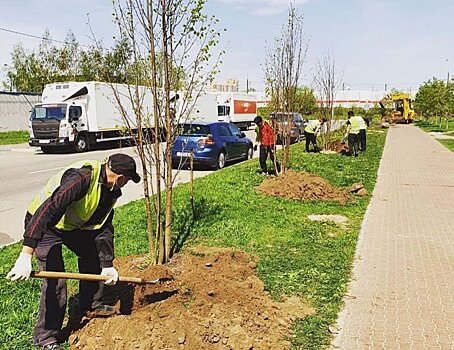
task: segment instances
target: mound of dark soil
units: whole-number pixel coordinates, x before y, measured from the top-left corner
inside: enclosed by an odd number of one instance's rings
[[[330,150],[334,151],[339,154],[343,154],[344,155],[349,154],[349,147],[347,143],[342,143],[342,142],[338,140],[330,142],[326,147],[326,150]]]
[[[161,277],[173,277],[170,281],[153,285],[140,286],[126,285],[119,289],[120,302],[118,308],[123,314],[109,318],[101,318],[90,320],[85,326],[70,337],[71,349],[84,349],[88,350],[101,349],[152,349],[187,349],[191,350],[218,349],[267,349],[271,350],[288,349],[291,345],[286,339],[290,334],[291,322],[297,318],[302,318],[313,312],[297,298],[290,298],[282,302],[274,302],[264,290],[262,282],[256,277],[255,270],[256,262],[244,252],[230,249],[210,248],[198,248],[190,253],[176,255],[168,266],[151,267],[141,270],[137,267],[143,263],[144,257],[131,257],[116,260],[115,263],[121,275],[130,275],[152,280]]]
[[[316,175],[303,172],[295,172],[292,170],[288,170],[282,175],[277,177],[269,178],[262,182],[256,189],[259,192],[268,195],[278,196],[290,199],[305,200],[337,201],[342,204],[345,204],[349,198],[348,193],[335,187],[322,178]]]

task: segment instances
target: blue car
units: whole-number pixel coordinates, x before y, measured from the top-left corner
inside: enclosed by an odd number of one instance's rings
[[[181,165],[189,162],[190,151],[193,151],[194,164],[198,164],[208,166],[217,169],[223,168],[227,162],[239,160],[245,160],[253,158],[253,145],[250,139],[234,125],[226,122],[193,122],[180,125],[178,134],[172,148],[172,163],[174,168],[180,167]]]

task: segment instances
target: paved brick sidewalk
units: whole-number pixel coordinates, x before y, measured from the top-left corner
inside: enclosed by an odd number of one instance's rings
[[[454,153],[446,149],[430,136],[413,125],[399,125],[389,130],[375,190],[364,220],[356,251],[353,276],[345,301],[346,305],[338,320],[338,333],[332,344],[332,349],[454,349]]]

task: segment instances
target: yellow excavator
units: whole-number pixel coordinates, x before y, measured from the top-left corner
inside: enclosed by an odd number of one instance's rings
[[[383,111],[382,114],[382,123],[386,122],[389,123],[412,123],[415,113],[412,107],[412,101],[410,97],[409,93],[396,93],[388,95],[379,102],[379,103]]]

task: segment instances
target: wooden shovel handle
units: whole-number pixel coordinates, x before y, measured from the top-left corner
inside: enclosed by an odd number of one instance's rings
[[[94,274],[72,273],[66,272],[44,271],[32,271],[30,276],[37,278],[43,278],[66,279],[74,279],[88,281],[105,281],[111,278],[108,276],[103,276]],[[139,283],[148,283],[140,278],[119,276],[118,282]]]

